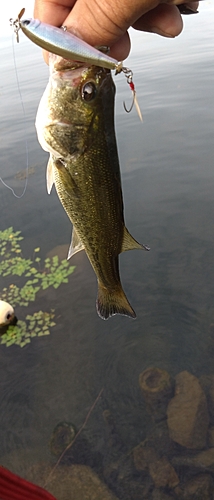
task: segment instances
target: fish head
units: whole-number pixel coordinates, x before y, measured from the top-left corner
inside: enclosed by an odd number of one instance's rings
[[[94,66],[89,66],[85,63],[67,60],[50,53],[50,77],[48,85],[41,100],[37,115],[36,124],[39,142],[44,149],[49,152],[57,158],[62,157],[66,162],[75,159],[87,149],[89,144],[91,145],[105,120],[105,114],[109,113],[108,109],[114,109],[114,101],[115,87],[112,79],[110,70]]]

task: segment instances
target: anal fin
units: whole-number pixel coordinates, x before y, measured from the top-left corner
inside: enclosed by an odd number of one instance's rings
[[[84,246],[77,233],[74,226],[73,225],[73,229],[71,243],[69,249],[67,258],[68,260],[74,255],[78,252],[82,250],[84,250]]]
[[[136,249],[141,249],[149,251],[150,249],[147,245],[141,244],[136,241],[131,235],[125,226],[124,227],[124,231],[122,245],[121,253],[125,251]]]

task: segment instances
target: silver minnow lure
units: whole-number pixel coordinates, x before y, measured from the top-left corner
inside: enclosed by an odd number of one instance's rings
[[[36,19],[32,19],[20,20],[25,10],[23,8],[15,21],[11,19],[10,21],[13,26],[18,40],[18,32],[20,28],[26,36],[33,42],[42,48],[66,59],[89,63],[89,64],[94,65],[108,69],[116,70],[116,73],[120,73],[123,67],[123,63],[118,61],[88,44],[71,33],[67,31],[65,27],[59,28],[43,23]]]

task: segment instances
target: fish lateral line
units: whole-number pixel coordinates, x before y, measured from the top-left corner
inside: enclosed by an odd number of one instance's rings
[[[62,57],[69,60],[74,60],[87,63],[111,70],[115,70],[115,75],[120,74],[122,71],[126,77],[127,81],[132,92],[132,103],[129,111],[123,103],[125,111],[129,113],[135,105],[140,120],[143,121],[142,114],[137,100],[136,91],[133,81],[133,72],[128,68],[124,66],[122,61],[119,61],[107,55],[109,49],[106,47],[100,47],[100,50],[90,45],[77,37],[72,33],[68,31],[66,25],[60,28],[44,23],[43,23],[36,19],[31,19],[21,20],[24,14],[25,10],[23,7],[15,20],[10,17],[10,24],[13,28],[15,33],[17,42],[19,42],[19,33],[20,28],[26,36],[34,43],[42,48]]]

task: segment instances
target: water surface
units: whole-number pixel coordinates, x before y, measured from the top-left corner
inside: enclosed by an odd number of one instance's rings
[[[138,375],[150,365],[166,370],[173,376],[185,369],[197,377],[214,373],[210,333],[210,324],[214,322],[213,289],[214,277],[214,194],[213,143],[214,120],[213,107],[214,98],[213,81],[213,33],[214,11],[211,3],[205,1],[200,15],[185,18],[185,31],[175,40],[162,39],[150,34],[133,33],[133,51],[127,63],[134,72],[134,79],[144,119],[143,125],[139,122],[136,112],[126,115],[121,104],[124,98],[129,105],[130,94],[123,75],[115,78],[117,90],[116,113],[116,128],[120,160],[127,227],[136,239],[151,246],[151,252],[127,252],[120,257],[121,276],[125,291],[137,314],[136,321],[116,316],[105,323],[96,315],[95,304],[97,288],[95,275],[83,251],[72,259],[77,268],[67,284],[39,296],[36,303],[30,306],[30,313],[45,305],[56,310],[57,324],[48,338],[35,338],[26,348],[0,346],[1,409],[0,418],[0,437],[1,463],[15,472],[26,474],[27,465],[50,461],[49,440],[54,427],[61,421],[72,421],[78,429],[82,424],[91,405],[102,387],[104,391],[83,433],[88,452],[82,452],[81,463],[90,463],[88,455],[93,456],[95,470],[98,459],[101,470],[116,457],[135,446],[146,437],[151,421],[138,385]],[[55,193],[47,196],[45,182],[47,156],[38,146],[34,126],[35,113],[48,77],[48,71],[42,60],[40,50],[22,37],[20,46],[16,50],[16,61],[26,117],[24,117],[17,88],[10,40],[5,38],[1,54],[3,68],[1,73],[0,100],[1,117],[0,126],[0,175],[20,195],[25,182],[15,178],[16,173],[26,167],[25,135],[28,141],[29,164],[34,167],[34,175],[29,177],[27,192],[23,198],[17,199],[0,183],[0,231],[12,225],[24,235],[24,257],[30,257],[34,248],[40,245],[43,257],[57,245],[69,245],[71,232],[70,223]],[[104,409],[110,410],[119,442],[109,449],[109,429],[103,416]],[[22,308],[17,308],[17,314],[21,319],[27,312]]]

